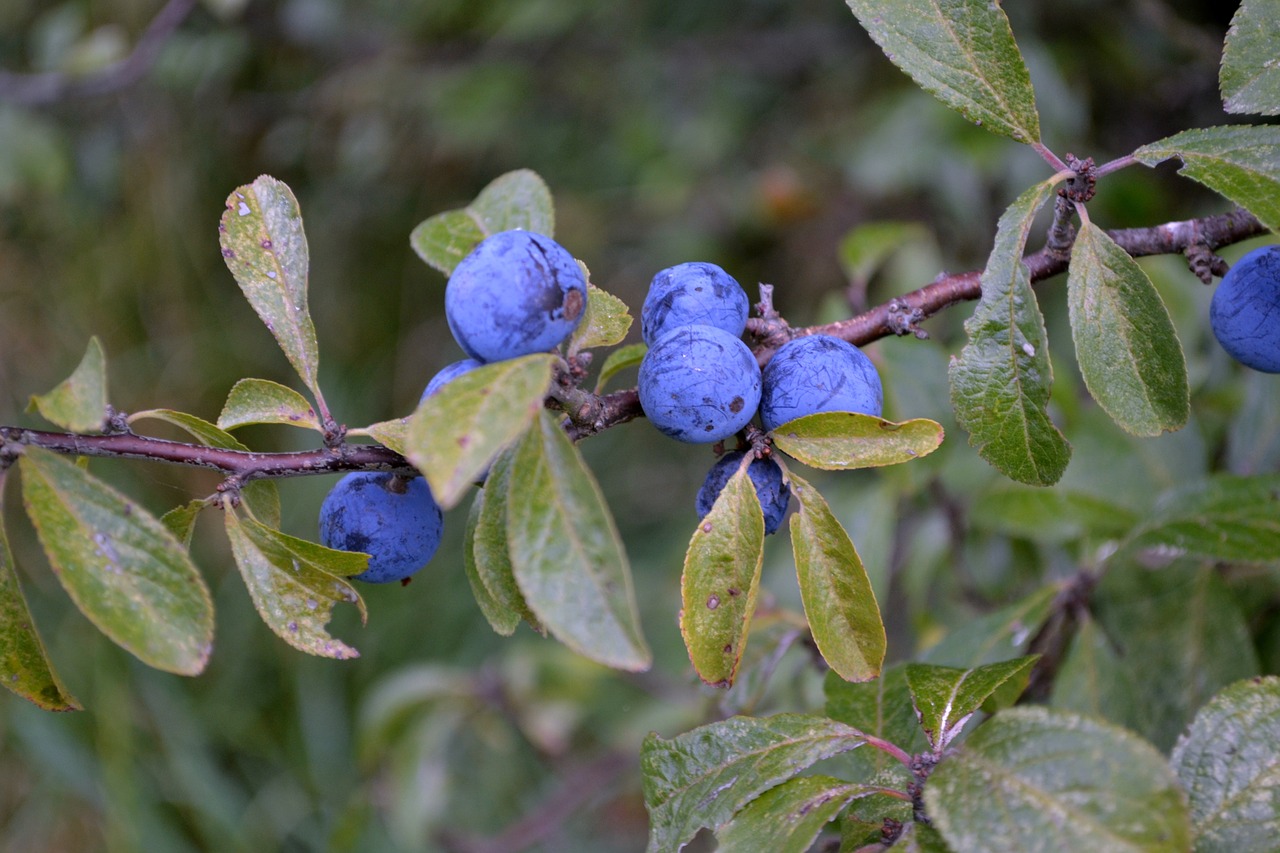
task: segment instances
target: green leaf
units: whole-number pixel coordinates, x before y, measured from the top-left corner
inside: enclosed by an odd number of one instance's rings
[[[1120,427],[1133,435],[1152,436],[1184,427],[1191,410],[1186,364],[1171,318],[1153,284],[1139,265],[1102,230],[1088,222],[1082,224],[1072,250],[1067,284],[1071,326],[1081,373],[1092,396]]]
[[[424,261],[447,275],[451,273],[458,262],[486,237],[502,231],[521,229],[554,237],[554,210],[552,196],[544,181],[533,171],[522,169],[503,174],[485,187],[473,202],[465,208],[446,212],[432,216],[415,227],[410,236],[411,247]]]
[[[642,744],[641,758],[644,798],[650,817],[649,853],[676,851],[704,827],[718,828],[758,795],[792,777],[819,760],[857,748],[863,744],[859,731],[819,716],[784,714],[766,718],[735,717],[698,728],[668,740],[651,733]]]
[[[193,538],[195,524],[199,514],[208,504],[205,500],[194,500],[186,504],[174,508],[166,513],[160,518],[160,522],[166,527],[185,548],[189,549]]]
[[[824,681],[825,715],[870,735],[897,745],[910,754],[923,752],[928,746],[917,717],[906,675],[905,664],[896,664],[884,669],[879,678],[867,682],[853,683],[846,681],[833,671],[828,671]],[[859,751],[859,757],[870,760],[876,772],[898,763],[893,758],[878,748]]]
[[[1191,485],[1174,493],[1161,503],[1156,512],[1123,543],[1118,553],[1127,556],[1151,552],[1158,556],[1186,556],[1239,563],[1270,563],[1280,561],[1280,475],[1246,477],[1221,475]]]
[[[1155,571],[1127,564],[1111,565],[1095,590],[1092,602],[1094,615],[1117,647],[1118,657],[1127,664],[1140,713],[1131,726],[1161,750],[1168,751],[1199,708],[1221,688],[1237,680],[1259,674],[1260,665],[1245,617],[1235,596],[1213,566],[1173,563]]]
[[[477,575],[488,593],[502,609],[514,612],[535,630],[545,635],[546,631],[525,600],[515,577],[508,544],[508,514],[507,503],[511,485],[511,475],[514,453],[513,449],[500,455],[494,463],[486,480],[484,488],[477,497],[480,510],[471,544]]]
[[[486,492],[482,488],[477,494],[468,514],[464,538],[463,565],[476,602],[491,627],[500,635],[507,636],[513,634],[521,619],[520,613],[506,606],[490,591],[479,573],[477,565],[475,540],[478,521],[481,514]],[[500,546],[505,550],[505,537]]]
[[[932,826],[926,824],[910,822],[892,849],[901,853],[953,853],[952,848],[947,845],[945,840],[939,832]]]
[[[619,344],[625,337],[633,322],[628,307],[623,301],[588,282],[588,302],[583,318],[569,340],[568,352],[575,355],[578,351]],[[587,268],[579,262],[585,273]]]
[[[1050,703],[1055,708],[1104,719],[1131,729],[1139,727],[1141,719],[1138,692],[1135,688],[1136,675],[1120,657],[1117,650],[1097,622],[1086,614],[1079,624],[1053,682]]]
[[[153,409],[132,413],[127,421],[131,425],[144,420],[159,420],[182,429],[204,446],[246,452],[250,449],[229,433],[194,415],[167,409]],[[281,510],[278,488],[274,481],[262,479],[246,483],[241,489],[241,496],[255,516],[268,525],[279,526]]]
[[[1226,113],[1280,114],[1280,64],[1276,60],[1276,45],[1280,38],[1280,7],[1275,0],[1243,0],[1233,18],[1225,40],[1219,83]]]
[[[402,455],[406,455],[410,417],[403,417],[373,424],[360,431],[370,436],[384,446]],[[348,435],[358,432],[354,430]]]
[[[995,133],[1029,144],[1039,142],[1040,130],[1031,78],[1000,4],[981,0],[846,0],[855,15],[890,60],[927,91],[970,120]]]
[[[529,607],[552,634],[571,649],[588,658],[619,669],[636,671],[648,668],[652,658],[642,635],[629,566],[614,522],[597,485],[575,445],[568,439],[552,414],[542,411],[519,445],[511,467],[507,512],[509,552],[514,575]],[[456,379],[445,390],[475,374],[477,370]]]
[[[1069,491],[1063,487],[1048,489],[1006,484],[981,495],[969,508],[968,521],[975,528],[995,531],[1008,536],[1049,543],[1064,543],[1088,537],[1111,537],[1126,534],[1138,520],[1126,507],[1081,492]]]
[[[343,577],[361,573],[367,568],[368,554],[335,550],[284,534],[251,518],[242,518],[229,507],[225,512],[225,526],[234,557],[261,618],[279,636],[295,648],[311,654],[341,660],[360,656],[357,650],[331,637],[325,629],[332,616],[333,606],[342,603],[356,604],[363,622],[368,618],[365,604],[351,584]]]
[[[920,723],[935,753],[940,754],[961,731],[973,713],[982,708],[990,713],[1012,704],[1026,687],[1032,667],[1039,655],[1023,657],[966,670],[925,664],[907,664],[905,674]]]
[[[1224,689],[1199,711],[1187,733],[1180,738],[1171,755],[1172,766],[1189,795],[1192,824],[1196,831],[1196,853],[1233,853],[1237,851],[1273,849],[1280,834],[1280,679],[1273,676],[1238,682]]]
[[[298,202],[287,185],[271,176],[262,175],[251,184],[237,188],[227,199],[219,230],[223,257],[246,298],[277,341],[306,386],[318,397],[318,350],[315,332],[308,306],[309,251]]]
[[[146,510],[106,485],[75,464],[40,448],[26,447],[19,461],[25,506],[58,579],[82,613],[109,638],[151,667],[184,675],[196,675],[204,669],[213,644],[213,607],[208,589],[179,541]]]
[[[763,793],[740,811],[716,833],[718,844],[717,850],[723,853],[804,853],[809,850],[826,824],[830,821],[851,801],[872,791],[868,786],[847,782],[827,776],[808,776],[791,779]]]
[[[791,491],[799,505],[799,511],[790,520],[790,533],[803,605],[815,643],[828,665],[843,678],[852,681],[864,681],[875,678],[880,674],[886,650],[886,634],[871,584],[853,543],[818,491],[807,482],[791,473]]]
[[[981,278],[982,297],[972,317],[964,325],[970,340],[950,368],[952,404],[959,424],[970,433],[970,442],[984,459],[1011,479],[1032,485],[1051,485],[1062,476],[1070,457],[1070,446],[1046,414],[1053,379],[1043,319],[1021,258],[1034,215],[1052,192],[1052,182],[1041,183],[1024,192],[1003,214],[998,225],[995,244]]]
[[[11,691],[45,710],[54,711],[82,710],[81,706],[65,687],[50,663],[45,647],[36,629],[18,579],[16,569],[3,524],[3,498],[4,472],[0,469],[0,682]]]
[[[233,386],[217,422],[219,429],[228,430],[251,424],[282,424],[320,431],[324,431],[313,408],[302,395],[288,387],[269,380],[259,379],[242,379]]]
[[[806,465],[825,470],[846,470],[894,465],[928,455],[939,447],[943,439],[943,429],[938,423],[923,418],[897,423],[869,415],[851,412],[822,412],[801,417],[779,426],[771,433],[775,444],[779,449]]]
[[[1132,156],[1150,167],[1171,158],[1179,158],[1183,163],[1180,172],[1250,211],[1271,231],[1280,231],[1280,125],[1226,126],[1185,131],[1138,149]]]
[[[929,240],[929,232],[922,224],[912,222],[881,221],[862,224],[850,230],[842,239],[838,249],[838,258],[846,276],[850,281],[866,283],[886,261],[902,248]]]
[[[965,624],[949,633],[939,642],[927,649],[918,659],[923,662],[969,669],[985,664],[1003,661],[1023,653],[1028,643],[1052,612],[1054,602],[1059,593],[1058,586],[1049,585],[1036,591],[1020,601],[979,618],[969,620]]]
[[[1030,707],[1006,710],[975,730],[958,753],[940,762],[925,788],[925,801],[935,826],[957,853],[1001,851],[1032,853],[1084,850],[1131,851],[1178,851],[1190,849],[1191,836],[1184,796],[1163,757],[1146,742],[1119,727],[1071,714]]]
[[[500,451],[527,430],[537,413],[542,410],[543,399],[551,380],[551,368],[557,357],[550,354],[534,354],[515,359],[488,364],[459,376],[421,403],[410,419],[405,444],[405,455],[426,477],[436,501],[446,510],[455,506],[465,491],[485,470]]]
[[[599,394],[612,377],[626,368],[639,365],[647,352],[647,345],[643,343],[635,343],[618,349],[611,352],[602,366],[595,387],[595,393]]]
[[[679,619],[681,632],[694,669],[705,683],[718,687],[730,687],[736,679],[755,609],[763,558],[764,524],[762,509],[756,491],[747,474],[750,456],[746,456],[717,497],[709,513],[698,523],[687,549],[681,581],[682,607]]]
[[[100,432],[105,425],[107,414],[107,383],[105,355],[99,340],[95,335],[90,340],[82,360],[70,376],[48,393],[31,397],[31,406],[50,422],[71,432]]]

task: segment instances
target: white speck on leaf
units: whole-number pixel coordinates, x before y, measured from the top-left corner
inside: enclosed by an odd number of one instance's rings
[[[241,216],[246,216],[251,214],[251,210],[248,205],[244,201],[240,201],[238,205],[238,214]]]
[[[1035,347],[1029,342],[1023,342],[1022,349],[1028,357],[1034,357],[1036,353]]]

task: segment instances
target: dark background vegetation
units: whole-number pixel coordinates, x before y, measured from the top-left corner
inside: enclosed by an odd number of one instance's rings
[[[496,175],[523,166],[540,172],[557,197],[557,238],[592,269],[593,281],[637,307],[655,271],[687,259],[719,262],[753,293],[758,280],[776,284],[778,307],[795,325],[834,319],[950,272],[982,266],[1002,208],[1048,169],[1031,151],[975,128],[919,91],[883,58],[841,0],[743,0],[737,3],[564,0],[205,0],[176,31],[143,81],[114,93],[24,105],[12,102],[27,73],[90,74],[124,55],[163,5],[155,0],[10,0],[0,5],[1,68],[0,121],[0,423],[36,423],[25,402],[66,376],[96,333],[108,352],[113,404],[126,411],[165,406],[215,419],[228,388],[244,375],[292,382],[287,363],[239,293],[218,252],[216,222],[228,192],[265,172],[287,181],[301,202],[312,252],[311,303],[320,339],[323,385],[338,418],[353,426],[407,413],[434,371],[461,356],[442,319],[443,278],[412,254],[407,234],[425,216],[466,203]],[[363,652],[358,662],[318,661],[291,650],[259,622],[212,519],[201,523],[194,551],[218,599],[217,646],[208,672],[192,681],[147,670],[104,639],[71,607],[38,551],[10,484],[7,521],[28,595],[55,664],[88,713],[52,717],[11,696],[0,696],[0,848],[15,850],[519,850],[640,850],[646,830],[635,755],[646,731],[672,735],[730,711],[810,710],[820,702],[820,673],[771,609],[794,607],[798,597],[785,541],[766,550],[767,599],[748,655],[778,654],[773,680],[720,695],[695,684],[675,626],[681,560],[709,450],[665,441],[641,421],[588,441],[585,450],[621,522],[657,664],[641,677],[611,674],[522,629],[512,641],[496,637],[478,613],[460,569],[462,511],[451,513],[443,550],[409,587],[368,588],[369,626],[344,613],[331,627]],[[935,417],[950,428],[944,451],[904,469],[820,479],[873,575],[891,635],[890,657],[906,657],[961,623],[1087,561],[1087,551],[972,512],[1000,481],[967,447],[948,414],[945,370],[968,307],[928,322],[933,341],[889,340],[872,347],[887,382],[890,417]],[[1215,91],[1220,47],[1234,3],[1084,0],[1006,5],[1039,92],[1045,142],[1056,151],[1107,160],[1180,129],[1228,122]],[[1207,293],[1175,258],[1143,262],[1169,301],[1188,356],[1197,416],[1183,433],[1144,443],[1125,437],[1091,406],[1073,369],[1060,281],[1042,289],[1058,371],[1054,413],[1077,448],[1063,488],[1120,500],[1140,514],[1159,490],[1213,468],[1274,471],[1274,378],[1245,377],[1212,348],[1203,326]],[[1226,204],[1164,169],[1130,169],[1106,180],[1090,211],[1103,227],[1144,225],[1226,210]],[[842,270],[836,249],[849,229],[878,219],[920,222],[924,232],[863,289]],[[159,513],[214,486],[208,475],[133,463],[96,468]],[[285,530],[310,538],[328,479],[284,482]],[[260,429],[244,437],[264,450],[308,446],[301,432]],[[1261,638],[1262,667],[1274,672],[1273,639]]]

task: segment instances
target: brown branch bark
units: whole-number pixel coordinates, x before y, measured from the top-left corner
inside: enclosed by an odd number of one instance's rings
[[[119,91],[136,83],[150,70],[157,58],[164,43],[197,6],[197,0],[170,0],[153,19],[136,43],[130,55],[92,75],[74,76],[58,72],[24,74],[0,71],[0,100],[28,106],[49,104],[68,99],[99,96]]]

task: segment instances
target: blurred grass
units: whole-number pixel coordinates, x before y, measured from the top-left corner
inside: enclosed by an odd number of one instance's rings
[[[24,108],[0,100],[0,423],[34,423],[25,401],[65,377],[94,333],[107,349],[114,405],[126,411],[165,405],[214,419],[233,381],[248,375],[292,382],[286,363],[239,294],[218,253],[215,225],[227,193],[264,172],[288,181],[301,201],[312,252],[311,302],[321,341],[321,380],[337,416],[354,426],[406,413],[436,369],[460,356],[441,315],[444,280],[409,251],[408,231],[424,217],[466,202],[498,173],[525,166],[541,172],[557,197],[558,239],[590,266],[596,283],[638,306],[653,271],[687,259],[720,262],[753,293],[757,280],[778,285],[778,307],[796,324],[846,313],[837,245],[849,228],[878,219],[923,222],[931,238],[870,282],[872,302],[923,284],[938,270],[981,266],[1000,210],[1045,168],[1032,153],[976,129],[932,101],[883,59],[840,0],[600,4],[583,0],[283,0],[207,0],[176,33],[145,80],[114,95]],[[67,604],[18,511],[6,518],[35,617],[57,667],[89,713],[51,717],[12,697],[0,697],[0,848],[16,850],[436,850],[447,836],[491,836],[562,791],[559,783],[612,751],[633,757],[645,730],[674,734],[716,713],[717,696],[694,685],[676,627],[679,571],[707,451],[669,443],[639,422],[610,432],[584,447],[623,528],[657,665],[642,678],[607,674],[526,631],[505,642],[485,626],[460,571],[461,513],[452,513],[440,557],[407,588],[369,588],[370,626],[346,613],[331,627],[363,651],[357,663],[320,662],[291,651],[260,624],[211,518],[200,523],[195,554],[217,595],[217,647],[207,674],[189,681],[149,671],[112,646]],[[1184,127],[1224,122],[1215,93],[1217,50],[1231,10],[1209,1],[1123,4],[1016,4],[1008,10],[1039,89],[1047,144],[1102,161]],[[1065,555],[1039,545],[975,533],[957,553],[943,495],[962,507],[993,480],[955,432],[944,450],[908,470],[816,478],[865,550],[898,655],[973,613],[975,600],[1008,601],[1062,567]],[[161,5],[153,0],[11,1],[0,6],[0,68],[15,72],[84,71],[122,54]],[[636,772],[629,767],[582,801],[592,807],[538,833],[534,850],[639,850],[646,831]],[[887,341],[876,348],[898,414],[949,421],[944,370],[964,309],[932,322],[933,343]],[[1119,174],[1092,205],[1094,221],[1122,227],[1205,213],[1223,204],[1165,170]],[[1210,412],[1202,427],[1214,448],[1244,397],[1228,364],[1195,335],[1203,292],[1174,310]],[[1107,460],[1130,458],[1134,443],[1075,409],[1080,384],[1063,368],[1056,394],[1078,447],[1075,475],[1087,487],[1105,482]],[[213,486],[207,474],[120,463],[97,469],[158,512]],[[464,697],[424,698],[382,732],[361,722],[380,689],[426,665],[443,667]],[[285,530],[310,537],[328,480],[283,483]],[[802,649],[783,657],[795,670],[754,706],[756,712],[797,705],[816,685]],[[766,574],[780,604],[795,606],[788,549],[771,542]],[[1066,364],[1070,339],[1058,295],[1045,297],[1052,341]],[[263,450],[301,446],[296,430],[246,432]],[[1101,466],[1080,462],[1096,444]]]

